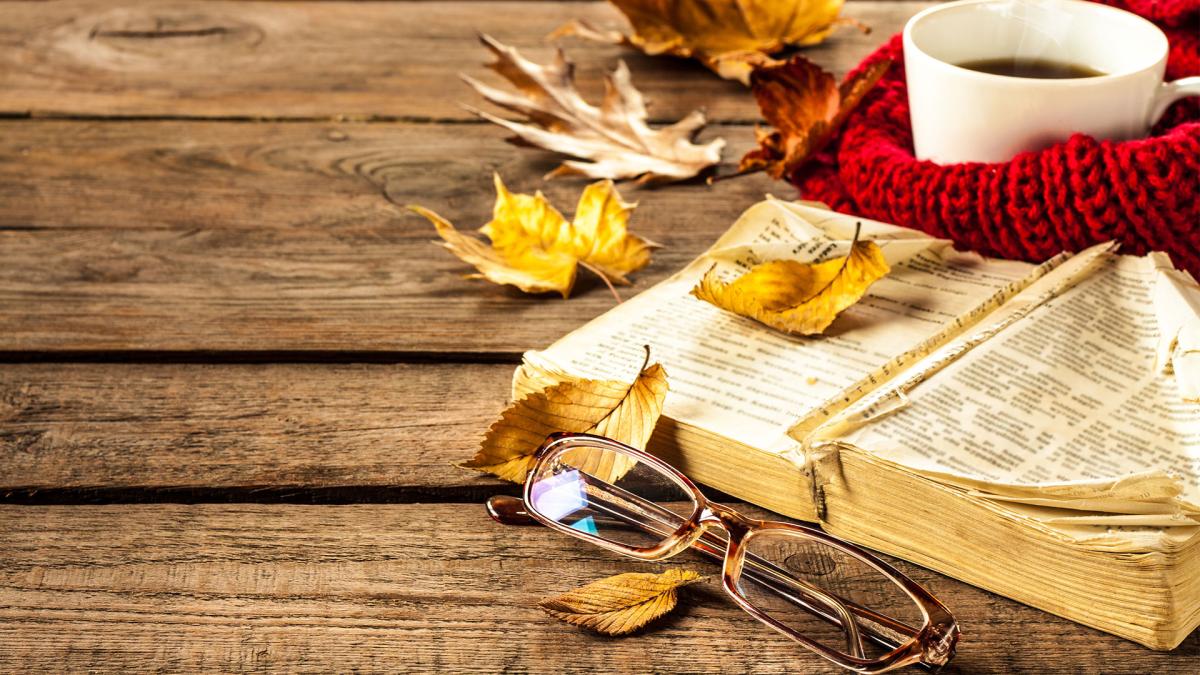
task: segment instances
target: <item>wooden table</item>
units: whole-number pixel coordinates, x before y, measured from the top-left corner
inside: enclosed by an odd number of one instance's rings
[[[505,528],[484,517],[482,499],[515,487],[449,465],[468,456],[506,400],[510,375],[523,350],[544,346],[612,305],[604,287],[586,283],[569,302],[462,279],[466,266],[430,244],[432,228],[398,206],[417,201],[470,228],[484,223],[491,208],[493,170],[522,192],[540,188],[569,211],[582,183],[538,179],[555,161],[549,154],[507,146],[501,129],[475,121],[458,103],[480,103],[455,75],[462,71],[487,79],[477,29],[545,59],[542,36],[571,17],[615,24],[617,13],[600,2],[0,2],[0,531],[0,670],[285,670],[834,672],[824,663],[745,617],[710,582],[684,600],[682,611],[638,637],[615,640],[592,636],[544,616],[535,601],[603,575],[647,568],[538,528]],[[956,611],[965,627],[955,672],[1195,672],[1200,669],[1200,638],[1195,634],[1173,653],[1157,653],[900,562]],[[600,73],[623,57],[662,121],[704,105],[715,121],[703,137],[725,136],[729,163],[751,146],[757,109],[747,92],[689,62],[643,57],[622,48],[570,43],[585,91],[597,93]],[[699,182],[625,193],[640,202],[635,231],[665,244],[632,291],[648,288],[694,256],[765,191],[791,196],[791,188],[759,176],[707,187]],[[870,37],[844,30],[810,55],[841,74],[926,3],[855,1],[844,12],[876,28]]]

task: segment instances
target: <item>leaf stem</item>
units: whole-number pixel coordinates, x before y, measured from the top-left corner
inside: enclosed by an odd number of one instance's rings
[[[841,276],[845,269],[853,252],[854,247],[857,243],[861,232],[862,225],[861,221],[857,221],[856,226],[855,233],[851,242],[850,249],[847,254],[843,259],[842,264],[839,268],[837,273],[835,273],[825,285],[799,304],[803,304],[809,302],[823,293],[830,288],[837,279]]]
[[[722,182],[731,179],[744,177],[765,171],[766,166],[760,166],[742,171],[740,169],[732,173],[726,174],[715,173],[706,178],[706,184],[710,186],[718,182]]]
[[[579,260],[578,264],[592,272],[601,278],[615,299],[617,304],[621,304],[623,302],[611,280],[599,269],[583,260]]]

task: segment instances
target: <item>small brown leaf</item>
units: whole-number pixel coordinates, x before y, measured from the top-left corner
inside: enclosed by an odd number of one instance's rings
[[[659,0],[609,0],[626,16],[634,31],[632,35],[598,29],[583,21],[573,21],[555,31],[550,37],[570,35],[612,44],[627,44],[649,55],[667,54],[687,58],[695,58],[722,77],[747,83],[754,63],[761,63],[764,55],[780,51],[789,46],[807,46],[819,43],[839,24],[848,22],[837,18],[844,0],[738,0],[691,0],[687,2],[663,2]]]
[[[647,346],[645,362],[632,383],[570,378],[524,397],[512,404],[490,428],[475,456],[460,466],[487,472],[516,483],[523,483],[533,464],[533,453],[551,433],[562,431],[595,433],[640,449],[645,448],[662,411],[668,387],[665,370],[658,364],[648,365],[649,351]],[[630,462],[612,463],[613,453],[597,453],[593,460],[576,459],[572,462],[581,470],[603,479],[616,480],[630,468]]]
[[[672,569],[659,574],[643,573],[626,573],[598,580],[558,596],[541,601],[538,605],[553,616],[572,624],[613,636],[631,633],[672,610],[677,605],[677,589],[701,581],[703,576],[693,571]]]
[[[801,55],[795,55],[786,62],[768,64],[755,68],[751,78],[751,87],[763,116],[776,131],[755,130],[759,147],[747,153],[739,163],[738,174],[764,170],[774,178],[787,178],[825,146],[866,94],[878,81],[890,66],[890,60],[874,63],[855,77],[837,85],[833,76]]]
[[[696,110],[669,127],[653,129],[648,126],[646,108],[641,93],[632,85],[628,69],[622,61],[605,79],[605,96],[599,108],[591,105],[582,98],[574,84],[573,66],[559,49],[555,62],[544,66],[529,61],[512,48],[482,34],[481,41],[498,59],[489,66],[516,87],[517,93],[497,89],[464,75],[463,79],[482,96],[493,104],[523,115],[527,121],[512,121],[470,108],[478,116],[512,131],[520,142],[587,161],[567,160],[545,177],[572,174],[617,180],[639,178],[641,182],[684,180],[719,162],[724,140],[720,138],[701,146],[690,142],[706,123],[704,114]]]
[[[864,295],[871,284],[888,273],[889,267],[879,247],[873,242],[857,242],[857,235],[848,255],[818,263],[803,263],[792,260],[771,261],[757,265],[731,283],[720,282],[714,269],[710,269],[690,294],[725,310],[754,319],[766,325],[786,333],[804,335],[820,334],[832,323],[839,313],[856,302]]]

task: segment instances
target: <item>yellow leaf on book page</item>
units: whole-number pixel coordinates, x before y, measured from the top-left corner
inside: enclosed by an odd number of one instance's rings
[[[556,292],[567,298],[573,287],[579,264],[595,272],[608,284],[628,284],[627,274],[649,264],[652,249],[658,245],[628,233],[627,224],[635,205],[624,202],[611,181],[601,181],[588,186],[581,195],[574,220],[569,222],[539,191],[534,195],[511,193],[496,174],[494,178],[497,195],[492,220],[479,230],[490,239],[491,245],[460,232],[449,221],[423,207],[410,205],[409,209],[430,220],[443,241],[442,245],[464,261],[476,267],[479,276],[499,284],[513,285],[527,293]]]
[[[649,351],[647,347],[647,359],[632,383],[570,378],[528,395],[513,403],[490,428],[475,456],[460,466],[487,472],[512,482],[523,483],[534,464],[533,454],[549,434],[562,431],[594,433],[644,450],[662,411],[668,387],[665,370],[658,364],[648,365]],[[603,480],[616,481],[633,466],[633,460],[610,452],[592,451],[591,457],[573,456],[572,465],[579,470]]]
[[[598,580],[558,596],[544,600],[538,605],[550,614],[569,623],[609,635],[623,635],[634,631],[672,610],[677,605],[677,589],[702,580],[702,576],[695,571],[672,569],[659,574],[643,573],[626,573]]]
[[[872,284],[891,271],[880,249],[874,242],[854,241],[848,255],[814,264],[788,260],[773,261],[760,264],[730,283],[720,281],[713,267],[690,292],[696,297],[725,310],[754,319],[783,332],[802,335],[821,334],[834,320],[838,314],[858,301]]]

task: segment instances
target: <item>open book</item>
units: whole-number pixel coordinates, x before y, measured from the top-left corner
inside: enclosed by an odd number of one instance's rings
[[[905,558],[1023,602],[1162,650],[1177,646],[1200,622],[1200,287],[1165,256],[1123,257],[1106,244],[1037,265],[981,257],[915,231],[838,214],[815,205],[769,199],[750,208],[711,249],[671,278],[615,308],[542,351],[527,353],[513,380],[516,396],[546,386],[559,372],[588,378],[628,380],[644,358],[643,344],[667,370],[671,391],[649,449],[701,482],[792,517],[819,522],[833,534]],[[791,337],[693,298],[688,292],[711,266],[730,280],[759,262],[778,259],[819,260],[846,254],[857,223],[880,247],[893,270],[819,337]]]

